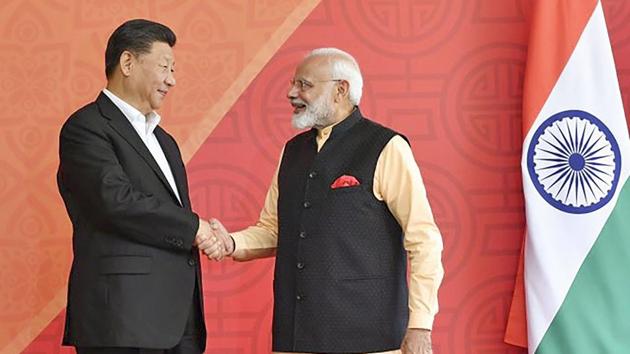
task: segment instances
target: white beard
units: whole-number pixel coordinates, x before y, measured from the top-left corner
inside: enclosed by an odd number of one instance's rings
[[[300,130],[305,129],[309,129],[315,127],[322,127],[327,126],[329,121],[333,114],[333,108],[328,104],[331,94],[322,94],[317,100],[308,105],[304,102],[298,99],[292,101],[292,102],[306,105],[305,109],[303,112],[292,115],[292,126],[296,129]]]

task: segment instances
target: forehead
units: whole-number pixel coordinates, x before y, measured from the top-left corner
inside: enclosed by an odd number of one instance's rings
[[[322,79],[326,77],[330,74],[330,62],[329,58],[320,56],[318,57],[310,57],[305,59],[297,66],[295,74],[295,78],[316,79]]]

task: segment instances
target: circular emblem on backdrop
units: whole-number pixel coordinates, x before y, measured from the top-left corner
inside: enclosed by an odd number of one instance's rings
[[[565,212],[576,214],[588,213],[597,210],[609,202],[616,189],[620,174],[621,157],[618,145],[610,130],[599,119],[587,112],[578,110],[569,110],[555,114],[542,123],[540,127],[535,131],[528,149],[527,164],[529,175],[534,185],[543,198],[554,207]]]

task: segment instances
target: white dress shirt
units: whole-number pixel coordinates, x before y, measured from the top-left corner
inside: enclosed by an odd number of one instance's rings
[[[172,190],[181,204],[181,201],[172,171],[164,153],[154,133],[154,130],[160,122],[161,118],[154,110],[145,116],[137,109],[117,96],[107,89],[103,89],[103,93],[118,107],[129,121],[151,154],[166,178]]]

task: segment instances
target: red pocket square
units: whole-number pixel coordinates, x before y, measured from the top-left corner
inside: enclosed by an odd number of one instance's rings
[[[354,176],[348,175],[342,175],[333,182],[330,189],[334,189],[348,187],[360,185],[360,183]]]

